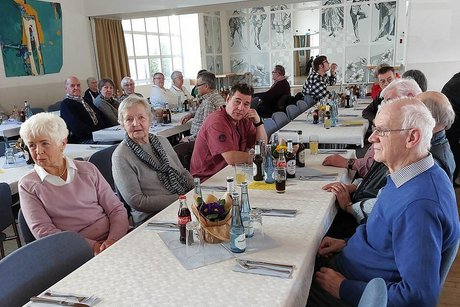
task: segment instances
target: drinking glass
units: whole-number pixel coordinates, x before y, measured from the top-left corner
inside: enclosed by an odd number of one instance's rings
[[[6,148],[5,155],[7,164],[14,164],[15,162],[14,152],[13,148],[9,147],[10,148]]]
[[[264,235],[262,219],[262,211],[259,209],[251,209],[250,214],[250,225],[252,226],[252,230],[251,231],[255,237],[262,239],[264,239]]]
[[[249,184],[253,179],[253,167],[251,164],[245,163],[235,163],[235,181],[237,185],[241,185],[241,183],[245,181]]]
[[[316,155],[318,153],[319,137],[318,135],[310,135],[309,140],[310,153],[313,155]]]
[[[187,257],[190,257],[199,254],[202,248],[201,231],[199,223],[196,221],[191,221],[186,224],[186,253]]]

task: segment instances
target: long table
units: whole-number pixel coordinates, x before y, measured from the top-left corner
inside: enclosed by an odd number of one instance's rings
[[[297,131],[302,131],[303,142],[308,143],[309,136],[314,135],[319,136],[319,143],[326,144],[355,145],[364,146],[364,137],[368,129],[369,124],[368,120],[364,119],[361,114],[363,104],[356,108],[339,108],[338,126],[326,129],[322,123],[314,124],[312,122],[312,116],[308,114],[311,109],[306,112],[301,114],[277,132],[279,136],[285,139],[292,139],[294,142],[297,138]]]
[[[263,227],[265,234],[277,241],[278,246],[251,254],[243,254],[237,256],[260,260],[273,261],[296,265],[291,279],[287,279],[251,274],[233,272],[232,268],[236,263],[233,258],[192,270],[185,270],[163,242],[156,231],[148,230],[144,224],[128,234],[112,246],[51,287],[51,290],[96,295],[101,299],[97,306],[255,306],[305,306],[308,296],[317,250],[321,239],[330,225],[336,212],[334,195],[320,188],[328,182],[320,181],[312,181],[288,180],[285,194],[278,194],[274,191],[248,190],[252,207],[298,209],[296,218],[272,217],[263,216]],[[338,172],[342,182],[349,182],[351,175],[346,169],[322,166],[321,163],[326,156],[321,154],[314,156],[308,154],[306,163],[308,167],[316,168],[326,172]],[[177,222],[178,201],[176,201],[155,216],[149,221],[160,221]],[[205,185],[225,185],[225,176],[234,175],[234,169],[229,166],[202,184]],[[344,156],[348,158],[354,155],[354,151],[348,151]],[[187,195],[189,206],[193,198],[190,191]],[[214,192],[217,197],[224,192]]]
[[[33,165],[26,165],[12,168],[2,169],[5,162],[5,158],[3,155],[0,159],[0,182],[4,182],[9,184],[12,194],[18,193],[18,182],[20,178],[21,178],[31,170],[33,169]],[[100,150],[111,145],[98,145],[76,144],[67,144],[64,153],[67,157],[74,159],[79,158],[88,159],[91,155]]]
[[[12,137],[17,136],[19,135],[19,131],[21,126],[21,122],[19,122],[11,120],[5,120],[7,121],[3,121],[0,125],[0,137],[8,138]]]
[[[157,124],[153,126],[149,129],[151,133],[160,135],[164,137],[168,137],[176,135],[187,131],[191,129],[192,120],[190,120],[184,124],[181,124],[180,119],[187,113],[176,113],[172,115],[172,124]],[[118,142],[123,140],[125,136],[125,130],[118,125],[93,132],[93,141],[98,142]]]

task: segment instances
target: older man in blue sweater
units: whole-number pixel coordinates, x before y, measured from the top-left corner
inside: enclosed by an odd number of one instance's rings
[[[376,277],[381,277],[386,281],[388,292],[388,306],[435,306],[441,289],[441,278],[440,274],[441,254],[459,241],[460,231],[455,194],[448,176],[434,161],[429,151],[432,132],[435,122],[428,109],[417,98],[404,98],[382,107],[375,120],[375,127],[369,139],[375,146],[375,160],[385,163],[390,172],[386,185],[382,190],[366,224],[359,226],[355,234],[347,241],[325,237],[320,245],[319,256],[329,257],[338,252],[326,265],[316,272],[309,297],[308,306],[342,306],[357,305],[368,281]]]

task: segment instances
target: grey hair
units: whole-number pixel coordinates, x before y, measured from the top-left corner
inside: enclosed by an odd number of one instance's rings
[[[88,77],[86,81],[88,86],[90,82],[93,81],[97,81],[96,78],[92,77]]]
[[[134,80],[131,77],[127,76],[125,76],[121,81],[121,85],[122,89],[129,81],[132,81],[134,84]]]
[[[451,126],[455,119],[455,113],[449,100],[444,94],[439,92],[433,91],[428,91],[417,96],[427,107],[430,111],[437,125],[444,127],[447,131]]]
[[[427,91],[427,79],[425,75],[420,70],[412,69],[414,70],[409,70],[403,73],[402,78],[415,80],[420,87],[422,91],[423,92]]]
[[[178,75],[183,75],[181,71],[173,71],[171,75],[171,80],[173,80],[177,78],[178,77],[180,76]]]
[[[118,110],[118,121],[122,126],[124,122],[124,114],[126,110],[138,104],[143,106],[146,112],[146,113],[149,117],[149,125],[151,124],[153,120],[153,116],[149,102],[145,98],[137,96],[136,94],[131,94],[120,103]]]
[[[21,125],[20,130],[20,135],[26,145],[28,144],[31,139],[38,137],[49,137],[50,141],[55,144],[58,144],[66,139],[69,133],[67,126],[64,120],[60,117],[52,113],[43,112],[34,115],[28,119]]]
[[[395,93],[386,99],[392,99],[402,97],[415,97],[422,92],[417,82],[412,79],[395,79],[385,88],[381,92],[380,96],[385,98],[385,95],[391,93]]]
[[[397,110],[400,118],[402,119],[401,125],[401,129],[419,129],[421,135],[419,144],[416,149],[422,154],[428,152],[431,146],[431,141],[433,130],[435,126],[435,121],[430,111],[419,99],[412,97],[404,97],[392,101],[392,104],[397,106],[395,110]]]
[[[216,87],[216,79],[215,74],[212,73],[207,71],[206,71],[199,73],[198,78],[201,78],[202,82],[206,83],[209,87],[211,89],[215,89]]]

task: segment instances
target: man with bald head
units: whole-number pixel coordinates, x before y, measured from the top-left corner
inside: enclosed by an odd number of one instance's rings
[[[460,236],[460,230],[455,195],[452,185],[447,175],[434,161],[429,151],[435,120],[426,106],[416,98],[403,98],[382,106],[374,120],[375,126],[369,140],[375,147],[375,160],[383,163],[388,167],[389,173],[386,184],[378,196],[373,210],[366,223],[359,226],[353,236],[347,241],[326,237],[321,242],[318,254],[323,257],[329,258],[326,263],[318,263],[321,268],[315,274],[311,289],[307,306],[342,306],[357,305],[368,281],[378,277],[383,278],[387,285],[389,306],[436,306],[441,287],[440,269],[442,253],[457,244]]]
[[[101,112],[91,104],[85,102],[81,96],[81,84],[79,78],[72,76],[65,80],[65,88],[66,94],[61,104],[60,114],[66,123],[69,130],[69,143],[93,143],[92,132],[105,128],[108,126]]]

